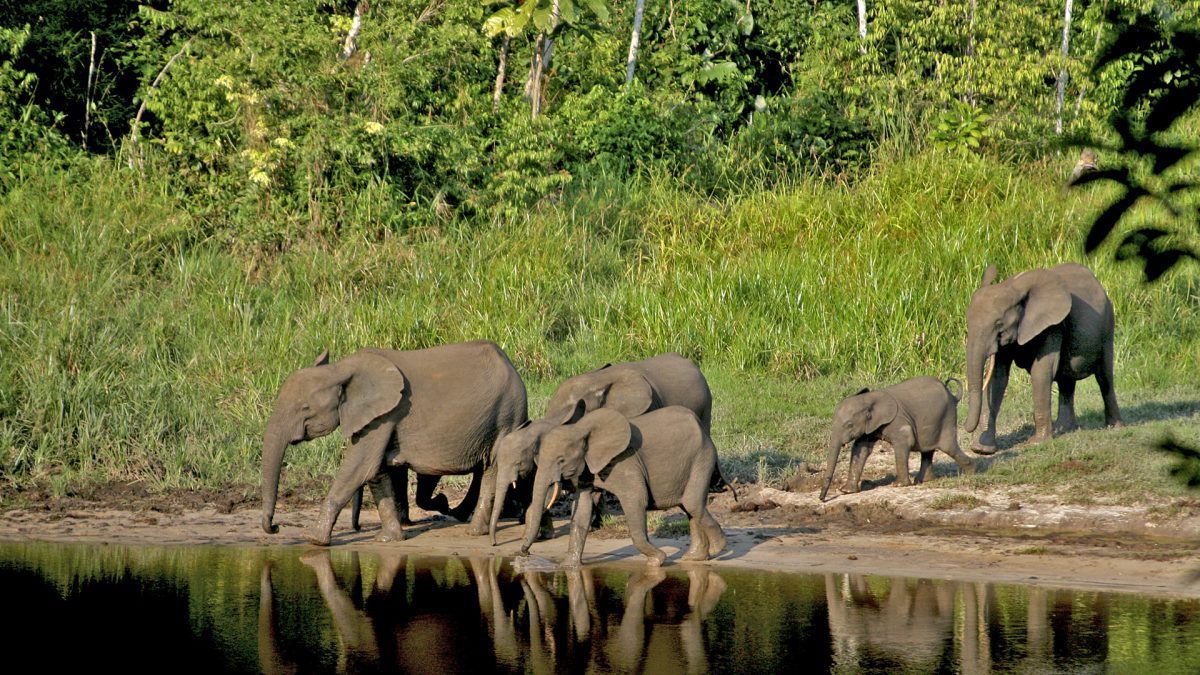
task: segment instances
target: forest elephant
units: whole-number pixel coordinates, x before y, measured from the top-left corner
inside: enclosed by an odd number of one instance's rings
[[[532,475],[534,468],[534,458],[545,434],[557,426],[575,421],[577,415],[603,408],[614,410],[630,418],[663,407],[677,405],[690,409],[695,413],[706,433],[710,431],[712,398],[707,382],[699,368],[694,362],[676,353],[665,353],[641,361],[612,364],[567,379],[552,393],[546,408],[547,413],[543,419],[529,423],[502,440],[497,452],[497,489],[490,522],[490,532],[494,546],[497,524],[503,509],[508,487]],[[543,535],[548,535],[550,528],[548,515],[541,525]]]
[[[988,266],[967,310],[967,375],[969,400],[965,431],[974,432],[980,420],[983,390],[987,389],[988,416],[986,427],[971,448],[982,455],[996,452],[996,421],[1008,382],[1012,363],[1030,372],[1034,407],[1034,443],[1049,439],[1054,432],[1063,433],[1077,428],[1073,399],[1077,380],[1095,375],[1103,398],[1107,426],[1122,424],[1114,388],[1114,309],[1105,291],[1091,271],[1082,265],[1068,263],[1049,269],[1027,271],[995,284],[996,266]],[[1050,423],[1052,383],[1057,383],[1059,392],[1058,416],[1053,431]],[[983,372],[990,358],[990,383]]]
[[[538,523],[545,509],[547,492],[561,480],[568,482],[577,493],[566,565],[579,567],[591,519],[593,490],[597,487],[616,495],[624,511],[630,536],[636,548],[648,557],[650,565],[661,565],[667,555],[648,542],[646,512],[681,506],[689,520],[691,540],[684,560],[705,560],[723,550],[727,539],[707,508],[708,489],[726,485],[717,465],[717,450],[694,412],[681,406],[670,406],[631,419],[606,408],[579,416],[577,420],[546,432],[535,460],[537,467],[521,553],[527,554],[538,533]]]
[[[348,446],[320,510],[319,519],[309,538],[314,544],[328,545],[338,513],[361,486],[372,485],[382,524],[381,540],[401,540],[404,535],[396,505],[391,472],[409,468],[423,477],[475,473],[480,492],[468,532],[477,535],[487,532],[487,515],[495,489],[495,447],[499,439],[527,421],[526,388],[505,353],[493,342],[477,341],[408,351],[362,349],[333,364],[322,358],[315,366],[293,372],[283,384],[265,431],[263,447],[262,528],[269,533],[277,532],[273,519],[285,446],[321,437],[340,427]],[[407,485],[400,485],[400,495],[406,506]]]
[[[841,401],[835,410],[828,449],[826,473],[819,499],[824,501],[833,479],[837,461],[842,447],[852,443],[849,469],[844,492],[859,492],[863,467],[876,441],[885,440],[895,451],[896,486],[909,485],[908,461],[910,452],[921,452],[921,465],[916,478],[919,484],[932,477],[933,452],[939,449],[954,459],[965,473],[975,473],[975,462],[960,449],[957,438],[957,400],[946,384],[932,377],[917,377],[874,391],[865,388]]]

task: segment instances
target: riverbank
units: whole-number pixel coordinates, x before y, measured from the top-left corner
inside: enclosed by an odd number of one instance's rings
[[[1200,505],[1179,498],[1132,506],[1072,506],[1060,495],[997,489],[972,493],[973,501],[954,498],[955,490],[931,485],[900,489],[883,486],[820,503],[813,494],[740,485],[738,502],[728,492],[711,497],[711,509],[730,537],[727,551],[708,564],[788,572],[839,572],[993,582],[1174,597],[1200,597],[1200,584],[1190,581],[1200,569]],[[118,497],[118,489],[92,498],[35,499],[0,513],[0,540],[181,546],[304,546],[304,530],[316,519],[316,505],[285,499],[278,511],[279,535],[267,535],[260,530],[257,506],[235,496],[179,494],[170,497],[141,495],[135,488]],[[380,544],[374,541],[379,522],[372,508],[364,509],[362,532],[350,531],[345,513],[334,536],[334,546],[375,550],[384,548],[428,555],[516,554],[522,529],[513,521],[502,521],[495,549],[485,537],[468,536],[467,525],[414,508],[406,542]],[[640,565],[643,558],[632,547],[618,518],[612,518],[587,541],[585,561]],[[668,565],[675,565],[686,544],[686,528],[677,509],[658,522],[651,539],[668,553]],[[567,521],[565,513],[555,519],[560,537],[534,545],[538,563],[552,564],[565,556]]]

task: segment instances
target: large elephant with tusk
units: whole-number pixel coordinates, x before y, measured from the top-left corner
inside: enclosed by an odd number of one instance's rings
[[[1074,394],[1077,380],[1095,375],[1103,397],[1107,425],[1115,426],[1121,423],[1114,387],[1114,308],[1103,287],[1090,270],[1080,265],[1067,263],[1052,268],[1027,271],[995,284],[996,266],[988,266],[967,310],[967,374],[969,403],[965,429],[974,433],[980,419],[984,389],[988,397],[988,423],[971,448],[981,454],[996,452],[996,422],[1013,363],[1031,373],[1035,428],[1034,443],[1077,428],[1074,406]],[[1059,391],[1058,418],[1052,429],[1050,416],[1052,383],[1057,383]],[[990,361],[989,376],[985,376],[985,365]]]
[[[505,353],[494,342],[480,341],[405,351],[366,348],[330,364],[324,356],[314,366],[293,372],[284,382],[264,434],[262,462],[262,527],[270,534],[278,530],[273,521],[284,449],[289,445],[325,436],[340,427],[348,446],[309,540],[327,546],[337,514],[363,485],[371,485],[380,511],[382,541],[404,539],[391,476],[407,468],[426,478],[426,492],[431,492],[437,476],[474,473],[479,492],[468,533],[480,535],[486,532],[495,486],[495,450],[498,440],[527,421],[526,388]]]

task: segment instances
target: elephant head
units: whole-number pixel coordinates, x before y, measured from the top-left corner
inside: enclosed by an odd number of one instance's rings
[[[492,508],[489,530],[493,547],[496,543],[496,528],[510,487],[515,486],[517,481],[531,476],[536,468],[535,459],[546,433],[558,425],[558,421],[543,420],[527,421],[515,430],[503,437],[497,445],[496,458],[497,471],[496,480],[496,492]]]
[[[967,432],[973,432],[978,425],[981,409],[985,364],[1001,350],[1009,348],[1014,344],[1024,346],[1067,318],[1072,306],[1071,296],[1065,285],[1056,277],[1045,270],[1031,270],[996,284],[992,283],[998,273],[992,264],[984,272],[980,286],[972,297],[967,313],[967,370],[969,405],[965,428]]]
[[[570,378],[555,391],[546,407],[546,419],[565,419],[570,417],[577,403],[582,402],[584,413],[604,408],[617,411],[626,417],[635,417],[661,405],[660,397],[646,377],[636,370],[607,364],[599,369]]]
[[[284,448],[289,445],[325,436],[338,427],[349,441],[375,420],[397,408],[405,395],[406,385],[404,375],[392,362],[377,354],[361,351],[333,364],[329,364],[327,350],[312,367],[299,370],[291,374],[282,385],[264,435],[262,458],[262,528],[269,533],[275,533],[279,528],[272,523]]]
[[[577,486],[583,481],[590,481],[591,476],[600,475],[609,464],[629,448],[633,430],[625,416],[618,412],[605,408],[580,416],[578,420],[549,430],[544,436],[539,450],[535,457],[537,468],[533,487],[532,500],[526,516],[526,531],[521,551],[527,552],[537,536],[540,520],[546,508],[546,497],[551,488],[560,480],[566,480]],[[584,404],[579,402],[576,410],[581,410]]]
[[[895,398],[889,394],[864,388],[855,394],[842,400],[835,409],[828,449],[826,475],[819,497],[823,502],[831,485],[840,450],[844,445],[878,432],[881,428],[894,420],[899,411],[899,405]],[[853,475],[853,464],[850,469]]]

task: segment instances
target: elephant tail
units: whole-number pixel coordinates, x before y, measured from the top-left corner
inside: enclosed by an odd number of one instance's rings
[[[961,400],[964,389],[961,381],[954,377],[950,377],[944,381],[944,383],[951,396],[956,404]],[[950,386],[952,382],[955,384],[957,389],[957,395]]]
[[[733,487],[723,476],[718,465],[714,465],[709,488],[709,492],[722,492],[727,488],[733,496],[735,503],[739,501],[736,490]]]

